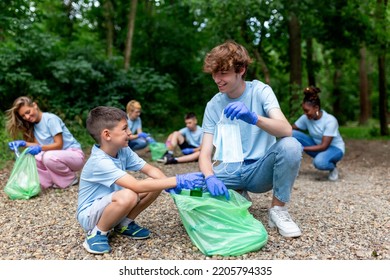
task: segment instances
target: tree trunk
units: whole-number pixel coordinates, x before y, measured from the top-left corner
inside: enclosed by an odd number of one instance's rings
[[[313,40],[311,37],[306,39],[306,64],[308,79],[308,86],[316,86],[315,76],[315,72],[313,62]]]
[[[255,49],[254,52],[256,58],[260,64],[261,66],[262,71],[264,75],[264,82],[269,85],[270,85],[270,73],[268,68],[264,60],[261,55],[257,49]]]
[[[107,51],[106,49],[107,55],[111,59],[113,52],[114,30],[113,18],[114,12],[113,6],[111,0],[105,0],[103,7],[103,14],[105,21],[106,35]]]
[[[386,68],[386,42],[379,42],[380,48],[378,57],[378,61],[379,81],[378,79],[379,87],[379,106],[380,128],[380,132],[383,137],[389,135],[388,123],[387,118],[388,109],[387,107],[388,101],[386,89],[386,76],[385,72]],[[377,0],[377,17],[379,25],[385,34],[386,28],[387,27],[385,13],[387,6],[388,0]]]
[[[125,70],[128,70],[130,63],[132,48],[133,37],[134,31],[136,12],[138,0],[131,0],[131,7],[129,12],[128,23],[128,28],[126,41],[124,59],[124,66]]]
[[[294,116],[299,109],[300,111],[300,106],[298,101],[302,86],[302,74],[301,51],[301,30],[299,20],[294,12],[290,12],[289,15],[288,27],[289,35],[289,46],[290,68],[290,116]]]
[[[369,95],[368,90],[368,79],[367,70],[366,51],[366,47],[362,46],[360,50],[359,76],[360,86],[359,84],[360,98],[360,110],[359,125],[364,125],[368,123],[370,107]]]

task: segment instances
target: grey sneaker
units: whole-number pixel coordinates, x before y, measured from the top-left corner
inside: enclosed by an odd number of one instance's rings
[[[329,172],[328,179],[331,181],[337,181],[339,176],[338,171],[338,170],[339,169],[335,168]]]
[[[272,228],[276,226],[280,234],[285,237],[298,237],[302,234],[301,231],[297,225],[292,219],[289,214],[287,210],[287,207],[283,206],[275,206],[269,209],[269,226]]]

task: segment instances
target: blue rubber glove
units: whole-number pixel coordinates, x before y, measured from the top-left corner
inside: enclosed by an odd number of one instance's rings
[[[138,134],[138,138],[146,138],[150,135],[148,133],[142,132]]]
[[[184,148],[182,151],[182,152],[184,155],[188,155],[194,153],[194,149],[192,148]]]
[[[256,113],[254,112],[249,111],[249,110],[245,105],[243,102],[237,101],[238,102],[233,102],[229,104],[225,107],[224,112],[227,118],[231,118],[232,121],[235,118],[242,120],[250,124],[254,125],[257,123],[258,117]]]
[[[214,175],[207,176],[205,180],[207,188],[211,195],[214,196],[225,195],[226,199],[228,200],[230,199],[230,195],[227,188],[226,188],[225,184]]]
[[[25,147],[26,145],[26,141],[22,140],[14,140],[16,141],[9,142],[8,145],[11,150],[14,151],[15,149],[16,147],[16,149],[20,147]]]
[[[175,188],[167,189],[166,191],[171,193],[171,190],[174,190],[175,193],[180,193],[183,188],[186,189],[192,189],[196,186],[200,186],[204,185],[205,182],[203,174],[200,172],[194,172],[196,173],[177,174],[176,177],[177,185]]]
[[[156,140],[150,136],[149,135],[146,139],[149,144],[156,143]]]
[[[36,146],[31,146],[27,148],[27,153],[32,154],[30,155],[35,155],[39,154],[42,150],[41,146],[39,145],[34,145]]]

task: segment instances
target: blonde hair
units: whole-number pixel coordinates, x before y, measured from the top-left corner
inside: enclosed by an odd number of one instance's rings
[[[129,114],[136,110],[136,109],[140,109],[141,111],[141,107],[142,108],[140,103],[136,100],[132,100],[127,103],[126,110],[127,114]]]
[[[22,133],[22,136],[25,141],[32,142],[34,141],[34,124],[29,122],[25,120],[19,115],[18,111],[22,106],[26,106],[33,107],[36,103],[29,97],[25,96],[21,96],[16,99],[13,103],[13,107],[6,111],[6,127],[12,138],[14,139],[18,138],[19,134]]]

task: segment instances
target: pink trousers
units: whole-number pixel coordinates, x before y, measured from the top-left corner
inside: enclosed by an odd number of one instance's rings
[[[83,151],[80,149],[71,148],[66,150],[52,150],[39,153],[35,156],[39,177],[41,188],[44,189],[55,186],[61,188],[66,188],[73,182],[77,175],[76,172],[82,169],[84,163],[85,157]]]

